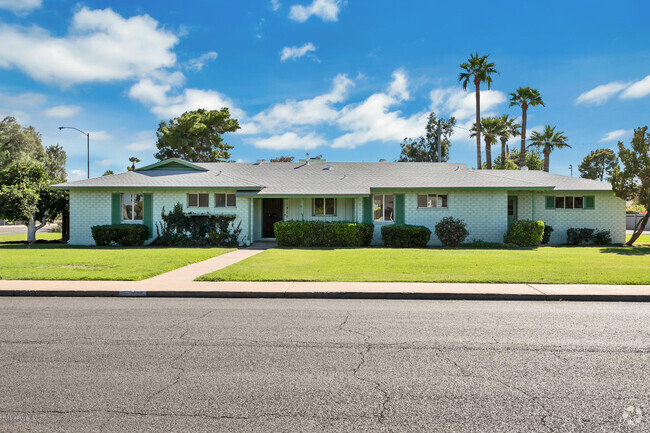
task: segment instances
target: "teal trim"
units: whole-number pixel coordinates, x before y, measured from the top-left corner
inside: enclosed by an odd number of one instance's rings
[[[395,197],[395,211],[394,220],[395,224],[400,225],[405,224],[405,196],[402,194],[396,194]]]
[[[249,245],[253,243],[252,223],[253,215],[252,203],[253,201],[250,197],[248,201],[249,222],[248,227],[248,239]]]
[[[209,171],[206,169],[198,166],[189,162],[176,158],[172,158],[167,160],[158,162],[144,167],[138,168],[134,171],[162,170],[184,170],[205,171]]]
[[[595,196],[585,196],[585,209],[595,209]]]
[[[51,187],[51,189],[60,190],[81,191],[104,191],[108,190],[131,191],[136,191],[140,193],[143,191],[185,191],[194,193],[195,192],[223,192],[232,193],[232,191],[242,190],[246,190],[255,192],[260,191],[262,187],[241,186],[221,187],[190,187],[186,186],[172,187],[157,187],[153,186],[143,187],[133,187],[111,186],[104,187],[92,186],[68,186],[64,187]]]
[[[149,193],[144,195],[143,221],[144,225],[148,227],[151,238],[155,237],[153,229],[153,194]]]
[[[121,223],[121,215],[122,211],[121,206],[121,193],[111,193],[111,224],[115,225]]]
[[[555,197],[553,196],[546,196],[545,201],[545,205],[546,209],[555,209]]]
[[[368,196],[363,198],[363,217],[362,221],[365,223],[373,223],[373,203],[372,196]]]

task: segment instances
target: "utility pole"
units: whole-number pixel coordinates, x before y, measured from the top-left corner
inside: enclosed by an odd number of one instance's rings
[[[441,139],[441,119],[438,119],[437,132],[436,136],[438,156],[438,162],[442,162],[442,157],[441,152],[442,154]]]
[[[573,168],[571,163],[569,166],[569,167],[571,175],[572,178],[573,176]]]

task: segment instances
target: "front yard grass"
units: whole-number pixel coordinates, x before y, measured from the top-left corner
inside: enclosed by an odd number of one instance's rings
[[[650,248],[642,247],[544,247],[533,249],[389,249],[383,248],[317,249],[272,249],[218,271],[202,276],[198,280],[211,281],[286,281],[395,282],[452,282],[487,283],[650,284]]]
[[[635,241],[634,245],[646,245],[650,246],[650,235],[647,235],[643,234]],[[626,242],[627,240],[628,242],[632,235],[627,233],[626,238]]]
[[[225,248],[166,248],[160,247],[116,248],[78,247],[63,245],[32,244],[34,245],[0,244],[0,279],[33,280],[120,280],[133,281],[145,279],[184,266],[220,255],[233,250]]]
[[[13,234],[11,235],[0,235],[0,244],[9,242],[26,241],[28,236],[25,234]],[[61,240],[62,236],[62,233],[38,233],[37,231],[36,236],[37,241],[40,240],[49,240],[47,241]]]

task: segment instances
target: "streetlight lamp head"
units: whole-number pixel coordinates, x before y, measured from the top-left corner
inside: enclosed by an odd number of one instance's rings
[[[61,130],[65,127],[60,126],[62,127],[58,127],[59,130]]]

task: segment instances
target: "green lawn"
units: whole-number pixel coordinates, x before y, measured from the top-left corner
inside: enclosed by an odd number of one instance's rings
[[[27,241],[27,234],[20,234],[18,235],[0,235],[0,244],[7,242],[22,241]],[[63,234],[59,233],[38,233],[37,231],[36,238],[38,240],[60,240]]]
[[[535,249],[396,249],[374,248],[344,249],[272,249],[213,273],[202,276],[199,280],[259,281],[346,281],[448,282],[521,283],[581,283],[604,284],[650,284],[650,248],[628,247],[544,247]]]
[[[0,246],[0,279],[8,280],[12,279],[31,280],[37,279],[50,280],[127,280],[132,281],[145,279],[177,268],[223,254],[233,250],[224,248],[165,248],[159,247],[117,248],[77,247],[62,245],[16,245],[6,244]]]
[[[650,235],[642,235],[635,241],[635,245],[650,245]],[[626,241],[630,241],[629,240],[631,237],[631,235],[629,234],[627,235],[626,236]]]

